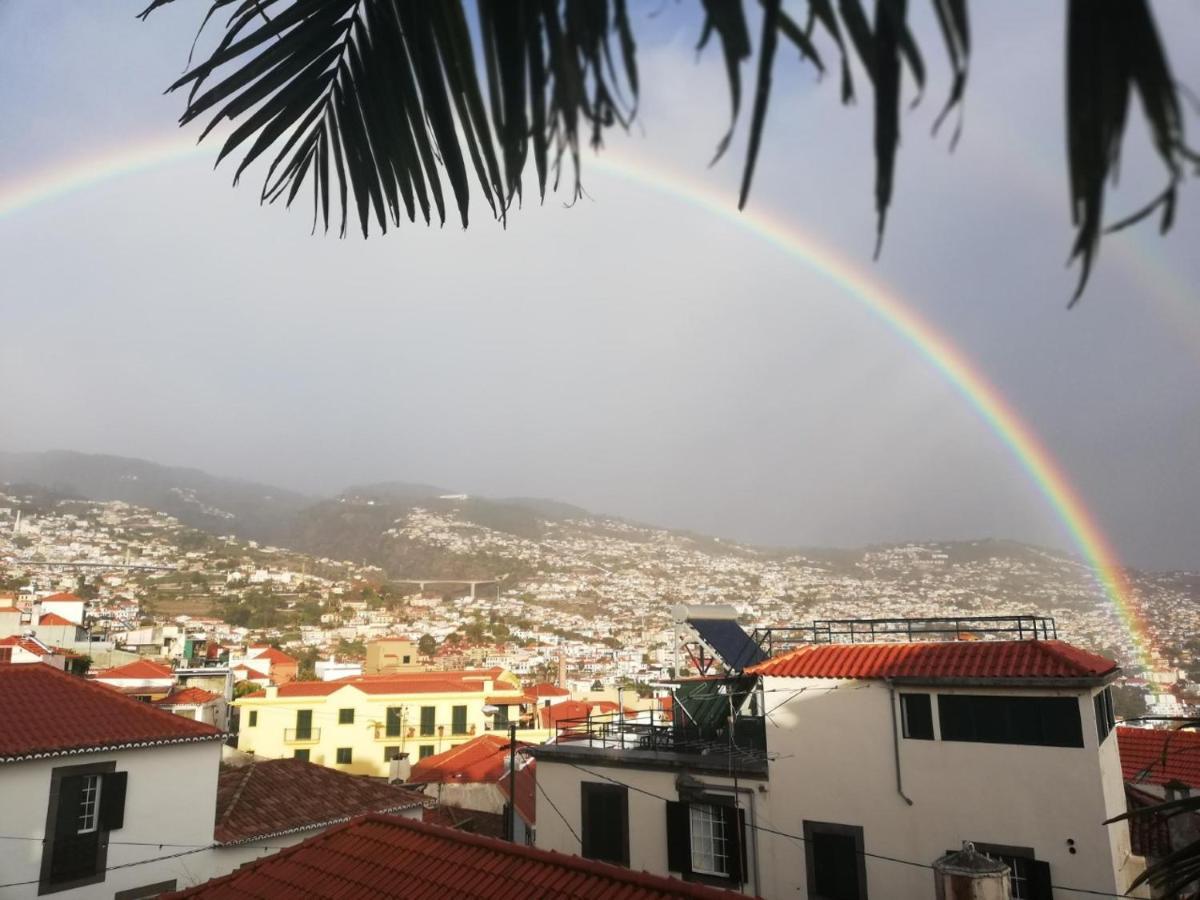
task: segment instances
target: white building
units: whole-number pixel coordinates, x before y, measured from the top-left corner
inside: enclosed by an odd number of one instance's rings
[[[222,733],[213,727],[166,713],[102,686],[42,665],[0,665],[0,723],[21,722],[21,727],[0,727],[0,782],[5,834],[31,839],[0,841],[0,867],[5,885],[0,891],[3,898],[32,898],[52,894],[70,900],[100,897],[141,898],[208,878]]]
[[[773,897],[926,900],[934,894],[930,863],[967,840],[1013,867],[1014,896],[1037,900],[1066,894],[1051,885],[1122,894],[1144,865],[1131,853],[1127,823],[1102,824],[1126,809],[1108,685],[1120,673],[1113,662],[1055,640],[810,645],[748,668],[744,676],[686,683],[676,692],[673,724],[595,722],[589,734],[567,734],[557,744],[536,748],[538,788],[562,815],[539,816],[537,846]]]

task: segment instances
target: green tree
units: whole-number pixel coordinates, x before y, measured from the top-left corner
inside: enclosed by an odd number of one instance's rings
[[[423,634],[418,641],[418,649],[421,654],[425,656],[432,656],[436,653],[437,647],[436,639],[431,634]]]

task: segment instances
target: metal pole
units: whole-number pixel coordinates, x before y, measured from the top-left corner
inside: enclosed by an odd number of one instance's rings
[[[510,737],[510,797],[507,828],[509,841],[515,842],[515,820],[516,810],[515,805],[517,789],[516,756],[516,736],[517,726],[514,722],[509,725]]]

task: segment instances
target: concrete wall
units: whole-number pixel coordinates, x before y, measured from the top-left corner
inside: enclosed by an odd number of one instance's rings
[[[30,841],[0,840],[0,872],[3,882],[33,881],[27,885],[0,889],[0,899],[17,900],[37,897],[52,770],[58,767],[114,761],[117,771],[128,771],[124,827],[110,833],[106,876],[104,882],[47,895],[63,900],[110,897],[118,891],[175,879],[180,889],[208,879],[212,863],[210,849],[167,860],[111,870],[116,866],[212,844],[218,770],[222,746],[219,740],[105,753],[87,753],[0,765],[0,800],[4,834],[34,838]]]
[[[768,782],[740,781],[742,805],[751,824],[750,865],[759,875],[745,890],[769,897],[808,897],[804,842],[761,829],[802,837],[806,820],[863,827],[866,852],[927,864],[966,841],[1032,848],[1037,859],[1049,862],[1054,884],[1120,893],[1141,868],[1141,859],[1131,856],[1126,823],[1104,826],[1103,821],[1125,809],[1115,733],[1098,746],[1090,691],[1019,691],[1020,695],[1073,696],[1080,704],[1084,748],[1068,748],[899,739],[899,759],[906,801],[898,791],[891,694],[885,683],[787,679],[764,679],[770,769]],[[677,799],[675,772],[588,765],[589,769],[658,796],[629,791],[630,867],[667,875],[665,799]],[[929,870],[868,857],[865,867],[871,897],[924,900],[932,896],[933,876]],[[580,780],[605,781],[573,767],[541,757],[537,769],[539,784],[579,833]],[[539,800],[538,846],[578,854],[578,844],[547,803]],[[732,787],[730,778],[698,777],[708,785]],[[1007,693],[1001,689],[977,688],[963,693]]]

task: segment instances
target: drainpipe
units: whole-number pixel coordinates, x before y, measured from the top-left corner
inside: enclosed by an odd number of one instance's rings
[[[891,679],[886,679],[889,687],[894,751],[894,760],[896,775],[896,788],[897,792],[907,805],[912,806],[914,801],[905,794],[903,788],[899,741],[900,737],[897,716],[897,697],[895,685]]]

